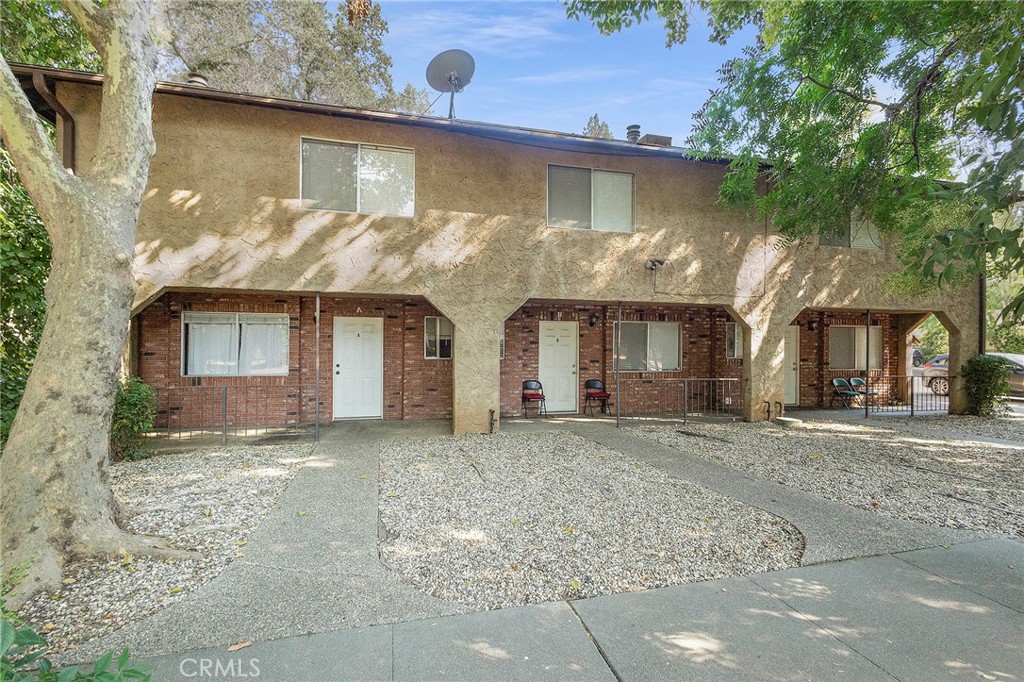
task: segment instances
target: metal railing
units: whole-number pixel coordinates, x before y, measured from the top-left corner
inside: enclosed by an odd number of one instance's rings
[[[947,413],[949,408],[948,387],[952,377],[931,377],[908,375],[876,375],[863,377],[866,387],[859,389],[863,396],[853,401],[851,407],[863,410],[865,415],[880,413],[899,413],[909,415]],[[835,376],[849,380],[851,377],[849,373],[834,373]],[[831,395],[833,388],[830,382],[828,389]],[[835,402],[839,403],[838,397]]]
[[[243,386],[184,386],[156,389],[158,408],[151,435],[158,437],[177,438],[218,437],[226,443],[229,437],[276,436],[301,436],[316,437],[316,400],[313,388],[299,385],[247,385]]]
[[[737,378],[621,378],[619,382],[619,418],[632,420],[653,419],[669,419],[686,421],[691,418],[720,417],[743,418],[743,393],[741,380]]]

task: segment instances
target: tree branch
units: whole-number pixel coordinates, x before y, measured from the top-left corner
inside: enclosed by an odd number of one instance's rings
[[[103,44],[104,79],[102,89],[102,103],[94,162],[87,173],[105,184],[126,190],[131,194],[141,194],[147,177],[150,158],[155,150],[152,128],[152,110],[153,92],[156,82],[156,50],[152,33],[154,17],[152,4],[147,0],[111,0],[103,10],[101,30],[105,32],[94,40]],[[98,17],[90,15],[88,20],[96,21]]]
[[[106,59],[105,48],[105,38],[109,30],[110,18],[107,10],[92,0],[62,0],[63,4],[69,13],[81,27],[101,58]]]
[[[853,100],[864,104],[876,106],[886,111],[891,112],[897,109],[895,105],[885,103],[880,101],[864,98],[851,91],[833,86],[827,85],[817,79],[809,74],[803,74],[801,80],[807,80],[830,92],[845,96]]]
[[[66,171],[48,134],[41,124],[19,83],[5,60],[0,60],[0,133],[10,153],[11,157],[34,201],[39,204],[39,194],[47,187],[56,188],[58,192],[65,191],[75,182],[74,178]]]

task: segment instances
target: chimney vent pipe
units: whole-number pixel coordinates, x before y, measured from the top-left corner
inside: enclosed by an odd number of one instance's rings
[[[206,78],[202,73],[195,72],[188,73],[187,82],[190,85],[201,87],[209,87],[209,84]]]
[[[639,139],[640,135],[640,124],[632,124],[627,126],[627,140],[631,143],[636,144]]]

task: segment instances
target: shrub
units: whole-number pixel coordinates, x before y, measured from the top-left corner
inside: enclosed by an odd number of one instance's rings
[[[137,377],[129,377],[120,382],[115,399],[110,441],[112,458],[116,460],[132,460],[144,457],[148,451],[143,442],[143,435],[152,427],[156,414],[157,400],[154,389]]]
[[[21,620],[6,604],[8,595],[12,594],[26,574],[27,566],[13,566],[9,573],[4,574],[0,587],[0,680],[7,682],[123,682],[130,680],[148,682],[152,675],[144,669],[128,666],[130,653],[125,648],[115,661],[114,652],[109,651],[96,662],[90,671],[76,668],[57,670],[46,657],[48,642]]]
[[[964,381],[968,399],[968,413],[988,418],[997,416],[1007,410],[1007,396],[1010,390],[1008,379],[1009,368],[1004,359],[996,356],[984,355],[976,355],[963,365],[960,374]]]

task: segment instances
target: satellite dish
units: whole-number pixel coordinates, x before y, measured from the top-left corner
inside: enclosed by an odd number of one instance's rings
[[[468,52],[458,49],[451,49],[436,55],[430,62],[426,71],[427,82],[434,89],[442,93],[447,92],[451,93],[450,102],[449,118],[454,119],[454,94],[462,91],[470,82],[475,70],[475,62],[473,58]]]

